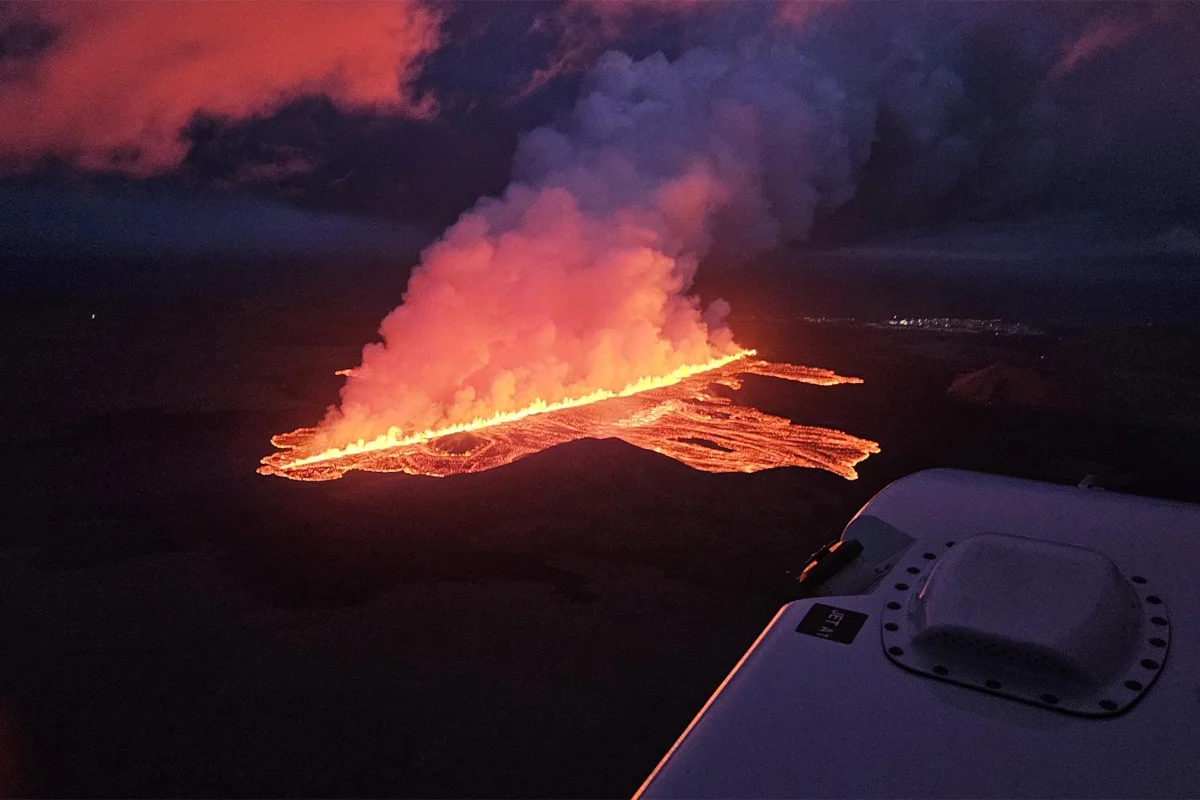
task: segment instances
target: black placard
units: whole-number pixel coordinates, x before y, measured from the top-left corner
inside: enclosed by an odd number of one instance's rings
[[[832,641],[847,644],[852,642],[869,616],[855,611],[842,609],[823,604],[815,603],[796,628],[797,632]]]

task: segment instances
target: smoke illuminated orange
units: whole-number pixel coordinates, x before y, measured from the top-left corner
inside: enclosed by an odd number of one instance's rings
[[[396,428],[372,440],[306,454],[317,436],[317,428],[303,428],[273,437],[272,442],[280,451],[264,457],[258,472],[300,480],[333,480],[354,469],[434,476],[447,476],[493,469],[549,447],[584,438],[618,438],[636,446],[666,455],[698,470],[713,472],[752,472],[786,466],[821,468],[851,480],[857,477],[855,466],[869,455],[880,451],[877,444],[833,429],[793,425],[788,419],[736,404],[712,391],[716,385],[739,390],[744,375],[751,374],[825,386],[862,382],[827,370],[754,360],[755,351],[747,350],[678,369],[668,375],[642,379],[617,392],[602,391],[554,403],[535,403],[523,409],[444,428],[406,434]]]

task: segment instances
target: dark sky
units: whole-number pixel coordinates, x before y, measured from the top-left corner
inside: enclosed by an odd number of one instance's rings
[[[661,52],[670,63],[698,47],[720,55],[755,48],[792,48],[803,60],[769,60],[765,86],[799,63],[839,97],[833,111],[853,158],[845,187],[835,192],[819,185],[813,220],[785,243],[886,259],[898,249],[983,263],[1031,257],[1195,260],[1200,250],[1200,72],[1200,6],[1190,3],[888,3],[571,2],[556,3],[86,3],[0,4],[0,249],[9,265],[79,257],[321,256],[329,252],[397,253],[406,260],[479,198],[504,191],[521,133],[562,120],[599,79],[588,74],[603,52],[617,49],[638,60]],[[769,174],[774,162],[769,150],[759,166]]]

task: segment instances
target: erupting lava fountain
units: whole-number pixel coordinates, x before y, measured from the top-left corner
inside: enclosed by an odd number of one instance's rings
[[[334,480],[354,469],[436,476],[478,472],[498,467],[553,446],[584,438],[618,438],[636,446],[664,454],[698,470],[713,472],[751,472],[787,466],[822,468],[848,479],[856,479],[855,465],[879,450],[879,444],[832,429],[794,425],[787,419],[737,404],[712,392],[712,386],[740,389],[742,375],[752,374],[824,386],[862,382],[858,378],[840,376],[828,370],[755,360],[753,350],[745,350],[698,365],[681,368],[666,376],[642,379],[619,392],[601,392],[552,404],[536,403],[523,409],[436,430],[405,434],[394,427],[385,435],[318,452],[311,452],[318,428],[303,428],[273,437],[272,443],[281,450],[263,458],[259,473],[306,481]]]

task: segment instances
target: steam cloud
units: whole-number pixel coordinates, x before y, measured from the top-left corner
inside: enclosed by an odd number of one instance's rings
[[[719,299],[705,309],[689,291],[699,262],[717,246],[728,257],[744,257],[808,232],[818,211],[838,206],[853,195],[855,172],[869,151],[870,114],[795,48],[761,41],[729,54],[697,47],[671,63],[660,54],[637,62],[618,52],[605,54],[590,76],[590,85],[565,123],[535,130],[522,138],[515,158],[514,181],[499,199],[483,199],[424,253],[402,303],[381,324],[382,343],[368,345],[343,390],[341,408],[331,410],[323,426],[331,444],[373,437],[396,425],[406,433],[523,407],[536,399],[553,401],[601,389],[618,390],[640,377],[661,374],[729,352],[736,346],[723,320],[730,307]]]

